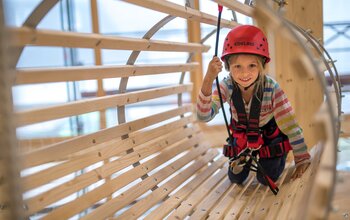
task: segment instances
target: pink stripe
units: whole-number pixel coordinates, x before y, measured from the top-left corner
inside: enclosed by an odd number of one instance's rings
[[[222,93],[226,94],[227,92],[226,87],[223,87],[221,84],[220,87],[221,91],[224,91]]]
[[[287,113],[292,111],[292,107],[290,105],[288,108],[284,109],[283,110],[279,112],[275,115],[276,119],[282,116]]]
[[[279,107],[287,103],[288,103],[288,99],[286,98],[276,104],[275,108],[277,109]]]
[[[209,108],[201,107],[198,103],[197,105],[197,109],[202,113],[207,113],[211,111],[211,108]]]
[[[295,162],[298,163],[299,163],[305,160],[310,159],[310,155],[307,151],[306,153],[299,155],[295,155]]]
[[[224,86],[220,84],[220,89],[221,95],[224,97],[222,98],[226,100],[226,96],[227,92],[226,86],[225,88]],[[214,94],[218,95],[218,91],[217,88],[214,92]]]
[[[201,96],[197,96],[199,97],[199,101],[203,104],[208,104],[212,101],[210,100],[204,100]]]
[[[276,100],[281,96],[284,94],[282,90],[281,90],[277,92],[274,97],[274,100]]]
[[[260,118],[264,119],[265,117],[266,116],[271,114],[271,112],[265,112],[267,113],[262,113],[260,114]]]

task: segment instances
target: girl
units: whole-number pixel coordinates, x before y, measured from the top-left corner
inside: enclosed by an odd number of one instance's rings
[[[257,170],[257,180],[266,186],[269,180],[263,177],[267,175],[272,181],[276,181],[284,170],[286,157],[289,150],[293,150],[296,169],[291,179],[300,178],[310,164],[310,157],[303,136],[302,130],[297,124],[292,107],[285,94],[276,81],[269,76],[264,74],[265,65],[270,61],[267,40],[261,29],[251,25],[241,25],[231,30],[226,37],[223,47],[223,53],[221,57],[226,69],[231,74],[220,82],[220,89],[223,102],[229,103],[231,116],[231,122],[230,129],[232,133],[229,144],[224,146],[224,155],[230,158],[230,167],[228,173],[231,182],[240,184],[246,179],[250,171],[251,163],[246,157],[247,149],[259,155],[259,162],[262,168]],[[207,122],[214,118],[221,107],[219,96],[216,88],[212,94],[212,86],[213,82],[223,67],[222,63],[218,57],[214,57],[210,62],[197,100],[197,116],[199,120]],[[237,163],[242,164],[237,167]]]

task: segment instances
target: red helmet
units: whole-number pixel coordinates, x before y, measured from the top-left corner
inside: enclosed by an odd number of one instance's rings
[[[225,61],[225,56],[233,54],[246,53],[260,55],[266,58],[265,63],[268,63],[270,60],[267,39],[262,31],[258,28],[254,26],[250,25],[240,25],[231,30],[227,35],[223,47],[223,52],[221,58],[222,61]]]

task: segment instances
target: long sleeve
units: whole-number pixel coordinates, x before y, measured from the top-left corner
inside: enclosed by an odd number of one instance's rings
[[[200,91],[198,96],[196,108],[197,110],[197,116],[198,120],[207,122],[213,119],[218,112],[221,107],[220,100],[216,87],[214,91],[211,95],[207,96],[206,96]],[[223,102],[224,103],[226,102],[229,97],[229,86],[231,86],[227,84],[229,83],[227,77],[220,82],[220,91],[222,96]]]
[[[293,150],[294,158],[296,164],[299,164],[310,159],[310,155],[308,152],[307,147],[305,143],[302,129],[299,126],[296,120],[295,115],[293,109],[284,92],[276,82],[272,96],[273,110],[275,119],[278,126],[282,132],[288,136],[291,145]]]

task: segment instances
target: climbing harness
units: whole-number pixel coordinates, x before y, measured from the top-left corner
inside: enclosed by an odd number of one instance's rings
[[[230,127],[233,142],[229,144],[224,146],[224,155],[230,158],[234,157],[238,157],[243,152],[252,152],[258,150],[264,143],[261,134],[260,136],[259,121],[260,110],[261,106],[262,94],[261,90],[257,95],[253,95],[252,101],[251,105],[249,119],[247,116],[244,105],[241,92],[237,85],[234,85],[231,100],[237,112],[238,121],[236,124],[231,115],[231,129]]]
[[[231,100],[237,112],[238,121],[237,122],[231,117],[231,128],[232,141],[225,145],[223,152],[225,156],[230,158],[230,168],[233,173],[236,173],[240,170],[239,167],[247,166],[251,171],[260,172],[273,193],[276,195],[279,190],[276,185],[266,173],[259,162],[259,158],[271,158],[280,157],[286,154],[291,148],[289,141],[287,136],[281,132],[273,118],[263,127],[259,129],[259,121],[261,106],[261,101],[263,97],[263,91],[256,91],[256,95],[253,95],[249,115],[247,115],[243,101],[241,92],[237,85],[234,85]],[[258,88],[255,85],[255,90]]]

